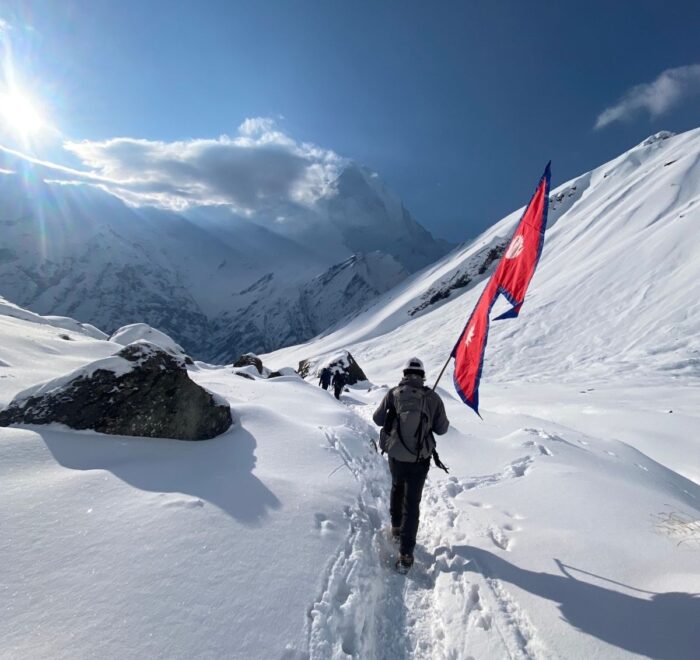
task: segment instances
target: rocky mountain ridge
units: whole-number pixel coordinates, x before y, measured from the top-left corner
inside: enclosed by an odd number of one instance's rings
[[[0,294],[35,312],[79,318],[109,333],[129,323],[144,322],[175,337],[194,358],[228,360],[245,351],[263,352],[307,340],[349,315],[353,314],[406,277],[445,254],[450,245],[433,237],[409,215],[402,203],[370,171],[351,163],[341,173],[330,194],[313,208],[291,207],[275,218],[240,218],[224,208],[200,208],[181,214],[147,207],[135,208],[99,188],[83,183],[75,185],[46,181],[46,173],[13,155],[0,151],[0,233]]]

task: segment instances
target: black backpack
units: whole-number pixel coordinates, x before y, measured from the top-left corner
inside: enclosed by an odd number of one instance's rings
[[[380,448],[383,452],[388,452],[398,439],[409,454],[415,457],[416,462],[433,457],[436,466],[448,472],[448,468],[441,462],[437,453],[434,440],[430,433],[432,421],[427,404],[427,396],[431,390],[425,386],[417,386],[406,382],[394,388],[393,393],[394,406],[388,408],[384,425],[380,434]],[[396,436],[391,433],[395,426]]]

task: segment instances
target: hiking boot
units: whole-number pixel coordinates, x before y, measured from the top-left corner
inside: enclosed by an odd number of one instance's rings
[[[412,555],[408,555],[400,554],[395,566],[400,573],[407,573],[412,566],[414,562],[414,558]]]
[[[399,542],[400,538],[400,527],[393,527],[392,525],[391,530],[391,536],[392,540],[396,543]]]

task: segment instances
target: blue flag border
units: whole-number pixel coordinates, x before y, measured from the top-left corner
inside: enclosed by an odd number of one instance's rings
[[[493,320],[500,320],[511,318],[517,318],[525,298],[524,294],[522,301],[517,301],[508,290],[499,286],[488,307],[486,326],[474,391],[474,396],[471,400],[462,390],[453,373],[453,383],[458,394],[464,403],[470,407],[482,419],[478,409],[479,405],[479,389],[484,363],[485,353],[490,327],[490,313],[499,295],[503,295],[513,307]],[[547,164],[541,177],[513,232],[517,231],[538,190],[542,184],[543,180],[546,182],[544,195],[545,199],[542,224],[537,254],[533,270],[533,277],[542,253],[548,218],[549,200],[551,181],[551,159]],[[470,323],[481,299],[480,297],[465,324],[450,354],[454,358],[457,347]],[[486,290],[486,286],[481,294]]]

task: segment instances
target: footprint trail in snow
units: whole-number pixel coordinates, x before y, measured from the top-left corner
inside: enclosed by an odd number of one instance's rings
[[[534,459],[527,455],[510,463],[500,473],[460,480],[455,477],[428,480],[424,489],[415,565],[405,577],[392,569],[398,548],[389,539],[388,509],[390,478],[387,463],[371,449],[370,441],[376,434],[369,406],[358,404],[349,407],[355,419],[347,426],[324,429],[330,447],[337,452],[357,480],[360,490],[356,504],[346,510],[350,532],[327,569],[321,593],[309,610],[308,627],[309,658],[376,658],[380,659],[443,658],[450,660],[485,657],[544,658],[549,656],[527,615],[499,580],[488,576],[488,569],[461,555],[453,546],[469,544],[468,534],[490,539],[498,551],[508,551],[518,515],[503,512],[513,522],[500,526],[491,523],[485,530],[462,520],[467,515],[452,503],[457,495],[526,476]],[[538,455],[548,455],[539,446],[532,444]],[[473,507],[483,506],[474,500]]]

